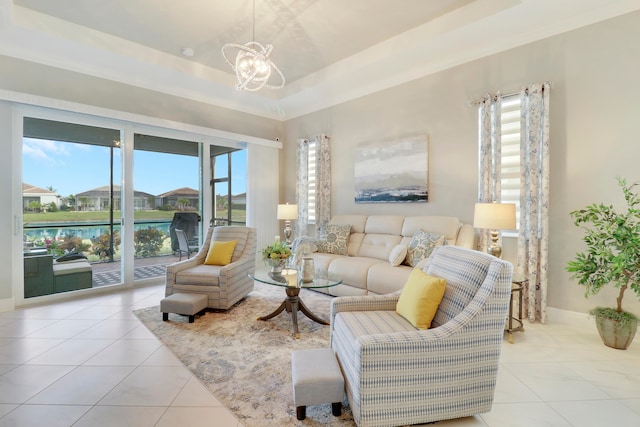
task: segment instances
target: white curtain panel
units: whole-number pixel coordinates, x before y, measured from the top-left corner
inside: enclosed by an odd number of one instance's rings
[[[479,135],[480,142],[479,161],[479,173],[478,202],[484,203],[499,202],[501,198],[501,104],[502,101],[499,93],[496,95],[487,95],[478,101],[479,107],[479,122],[480,126]],[[486,251],[490,240],[490,230],[481,230],[477,245],[477,250]]]
[[[520,218],[518,248],[518,258],[516,272],[529,280],[524,293],[524,317],[530,320],[545,323],[547,314],[548,255],[549,215],[549,104],[550,82],[533,84],[521,90],[521,129]]]

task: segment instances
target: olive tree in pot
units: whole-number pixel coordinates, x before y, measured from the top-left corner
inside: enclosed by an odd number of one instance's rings
[[[626,291],[631,289],[640,299],[640,197],[635,191],[640,182],[628,185],[625,179],[618,177],[618,183],[622,189],[626,203],[626,211],[616,211],[612,205],[594,204],[570,213],[575,225],[585,230],[584,241],[587,247],[586,251],[577,253],[574,260],[567,262],[566,271],[573,273],[571,279],[577,279],[579,284],[585,286],[585,297],[597,294],[607,283],[619,289],[616,308],[598,307],[589,311],[595,317],[598,330],[605,345],[618,349],[627,349],[635,336],[638,320],[634,314],[623,310],[622,303]]]

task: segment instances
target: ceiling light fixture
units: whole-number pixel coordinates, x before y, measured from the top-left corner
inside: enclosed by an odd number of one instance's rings
[[[255,0],[253,2],[253,41],[247,43],[243,45],[234,43],[227,43],[222,48],[222,54],[225,60],[235,72],[238,82],[236,86],[237,90],[257,91],[264,87],[274,89],[278,89],[283,87],[285,83],[284,76],[277,66],[268,58],[274,47],[269,44],[263,45],[255,41]],[[231,61],[224,50],[232,48],[238,50],[235,61]],[[279,75],[281,82],[276,85],[268,83],[273,71]]]

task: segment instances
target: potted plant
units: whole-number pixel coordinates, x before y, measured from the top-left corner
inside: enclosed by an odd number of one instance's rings
[[[271,273],[280,273],[285,264],[287,260],[292,254],[291,250],[285,242],[275,241],[273,244],[269,245],[262,249],[262,256],[264,260],[267,265],[271,266]]]
[[[619,349],[626,349],[635,336],[638,320],[634,314],[623,310],[622,303],[625,292],[630,288],[640,299],[640,196],[634,191],[639,182],[628,185],[625,179],[618,177],[618,183],[622,189],[626,203],[626,211],[616,211],[612,205],[594,204],[570,213],[576,226],[582,227],[585,231],[583,239],[587,246],[586,251],[577,253],[575,259],[567,263],[566,270],[572,273],[571,279],[577,279],[579,284],[585,286],[585,297],[597,294],[605,285],[610,284],[619,289],[616,308],[598,307],[589,312],[595,316],[599,333],[605,345]]]

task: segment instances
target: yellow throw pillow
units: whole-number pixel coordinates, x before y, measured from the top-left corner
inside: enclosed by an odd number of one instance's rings
[[[430,326],[445,292],[446,283],[445,279],[429,275],[419,268],[414,268],[411,273],[400,295],[396,308],[396,312],[410,322],[416,327],[420,329],[428,329]]]
[[[233,240],[231,241],[212,241],[210,245],[204,264],[209,265],[221,265],[223,266],[231,263],[232,256],[236,246],[238,240]]]

